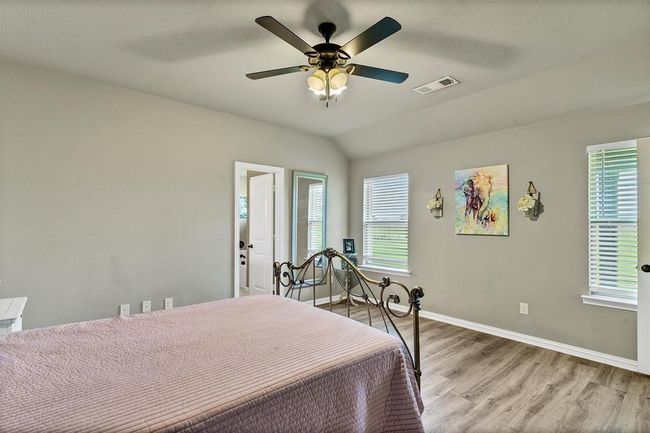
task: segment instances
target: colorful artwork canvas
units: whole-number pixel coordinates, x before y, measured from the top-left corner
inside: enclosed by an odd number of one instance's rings
[[[492,166],[455,171],[455,230],[457,234],[509,236],[509,203],[508,164]]]

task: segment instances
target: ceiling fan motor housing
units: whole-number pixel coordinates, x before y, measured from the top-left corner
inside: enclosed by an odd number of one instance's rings
[[[318,57],[312,61],[310,61],[310,64],[326,71],[342,66],[344,66],[349,57],[340,51],[341,46],[330,42],[331,37],[336,31],[336,24],[329,22],[324,22],[319,25],[318,29],[326,42],[314,45],[314,50],[318,53]]]
[[[327,70],[341,66],[339,60],[346,60],[339,57],[339,51],[340,45],[331,43],[322,43],[314,46],[314,49],[319,53],[317,65],[321,68]]]
[[[331,36],[335,33],[337,28],[335,24],[330,22],[323,22],[318,26],[318,30],[319,32],[323,37],[326,41],[328,43],[329,43]]]

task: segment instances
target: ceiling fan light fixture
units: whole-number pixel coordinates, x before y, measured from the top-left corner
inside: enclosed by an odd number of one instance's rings
[[[338,89],[330,89],[330,94],[334,96],[337,96],[343,93],[344,90],[348,88],[345,86],[342,87]]]
[[[348,80],[348,76],[346,72],[336,68],[329,71],[330,88],[334,91],[341,91],[345,89]]]
[[[331,22],[323,22],[317,27],[326,42],[312,46],[310,45],[270,15],[256,18],[255,22],[301,52],[307,59],[308,65],[295,66],[245,74],[249,79],[254,80],[298,72],[314,71],[307,79],[308,88],[324,102],[327,107],[331,99],[337,100],[336,96],[340,95],[346,88],[351,75],[400,84],[408,78],[408,74],[380,68],[355,64],[347,64],[350,59],[385,39],[401,29],[401,25],[394,19],[390,17],[385,17],[343,45],[339,45],[330,41],[331,36],[336,32],[336,25]]]
[[[322,69],[316,70],[312,75],[308,77],[307,82],[309,89],[315,94],[319,96],[325,96],[327,93],[328,82],[329,84],[329,94],[333,96],[338,96],[347,88],[346,85],[348,81],[348,74],[343,70],[336,68],[334,68],[326,72]]]
[[[309,78],[308,76],[307,82],[309,89],[317,95],[324,94],[326,86],[326,81],[327,77],[324,71],[318,68]]]

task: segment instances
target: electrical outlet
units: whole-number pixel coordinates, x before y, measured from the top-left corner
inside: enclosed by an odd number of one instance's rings
[[[130,313],[130,305],[128,304],[120,304],[119,311],[119,313],[120,317],[124,317],[129,315]]]
[[[173,307],[173,298],[169,297],[171,298],[164,298],[164,309],[167,310],[171,310]]]
[[[151,312],[151,301],[142,301],[142,313],[146,313]]]
[[[527,303],[520,303],[520,314],[524,315],[528,315],[529,312],[528,305]]]

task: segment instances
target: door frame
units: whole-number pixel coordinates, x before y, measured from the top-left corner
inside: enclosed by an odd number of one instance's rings
[[[638,267],[637,306],[636,312],[637,320],[637,371],[646,375],[650,374],[650,292],[649,275],[640,269],[643,264],[649,263],[650,253],[650,245],[642,245],[642,241],[646,241],[650,233],[650,227],[645,223],[650,217],[644,216],[642,221],[642,216],[646,210],[650,209],[648,201],[650,194],[646,187],[650,186],[650,168],[644,165],[649,158],[650,146],[650,137],[633,139],[636,143],[638,155],[642,154],[640,159],[637,155],[637,175],[638,201],[637,205],[638,213],[637,219],[638,241],[637,247],[638,255]]]
[[[284,231],[285,221],[285,168],[281,167],[236,161],[234,162],[234,183],[233,216],[234,237],[233,248],[233,282],[234,286],[233,293],[234,298],[240,296],[239,284],[240,280],[239,247],[240,238],[239,215],[239,197],[241,184],[240,179],[244,171],[253,171],[274,174],[274,261],[284,261],[285,241]],[[268,272],[272,272],[271,268]]]

